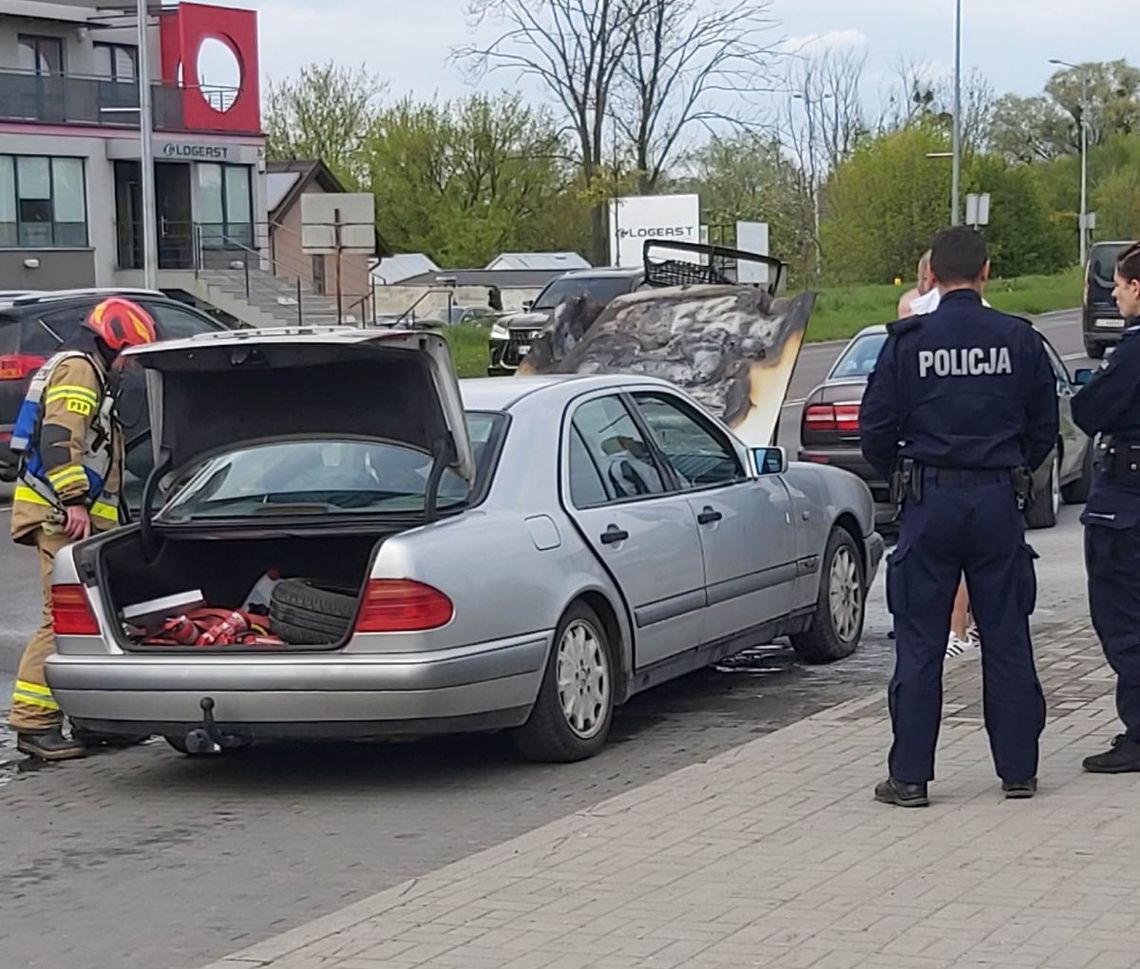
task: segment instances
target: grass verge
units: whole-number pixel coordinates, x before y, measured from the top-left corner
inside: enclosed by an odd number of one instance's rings
[[[841,287],[822,287],[808,329],[808,341],[813,342],[849,338],[867,325],[890,322],[896,318],[898,301],[904,289],[889,285],[864,285]],[[1030,276],[1005,280],[995,279],[988,284],[986,296],[995,307],[1009,313],[1029,316],[1076,307],[1081,303],[1083,281],[1081,271],[1075,269],[1053,276]],[[480,326],[447,327],[442,333],[448,340],[460,377],[485,376],[489,359],[488,348],[489,329]]]

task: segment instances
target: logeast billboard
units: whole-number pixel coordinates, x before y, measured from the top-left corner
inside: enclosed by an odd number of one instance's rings
[[[642,265],[643,245],[648,238],[697,243],[701,242],[700,212],[699,197],[695,194],[633,196],[611,199],[609,206],[610,238],[610,265],[633,268]],[[678,255],[678,259],[689,258],[695,262],[697,258]]]

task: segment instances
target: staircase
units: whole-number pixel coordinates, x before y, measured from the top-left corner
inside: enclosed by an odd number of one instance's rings
[[[339,322],[336,296],[316,294],[308,282],[295,278],[284,278],[256,265],[250,260],[250,265],[241,264],[236,268],[202,268],[195,273],[195,295],[231,315],[255,327],[277,327],[303,325],[361,325],[362,321],[359,306],[354,311],[345,306]]]

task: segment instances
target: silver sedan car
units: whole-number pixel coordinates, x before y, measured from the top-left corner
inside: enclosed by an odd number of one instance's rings
[[[785,635],[807,663],[840,660],[856,649],[862,632],[866,591],[884,555],[867,487],[853,475],[826,466],[788,465],[779,448],[749,449],[684,393],[658,380],[604,375],[457,381],[445,342],[435,334],[298,328],[216,334],[129,352],[147,375],[156,461],[139,522],[70,547],[57,558],[54,581],[57,652],[48,662],[48,683],[67,717],[88,731],[111,735],[160,734],[183,753],[219,752],[261,738],[379,737],[453,731],[510,730],[525,756],[567,762],[590,756],[604,744],[616,706],[657,684]],[[162,621],[161,600],[190,595],[217,609],[239,609],[264,576],[274,576],[265,623],[273,635],[226,645],[182,645],[140,633],[138,614]]]

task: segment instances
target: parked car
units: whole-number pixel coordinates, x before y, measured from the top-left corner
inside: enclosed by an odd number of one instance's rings
[[[150,479],[140,522],[69,547],[55,560],[56,649],[46,673],[54,695],[74,724],[114,735],[160,734],[182,752],[218,751],[264,737],[364,737],[507,729],[527,757],[566,762],[592,755],[605,743],[614,708],[642,690],[784,635],[804,661],[821,664],[849,656],[861,641],[866,595],[884,553],[868,490],[860,480],[831,468],[788,464],[780,449],[749,450],[687,395],[661,380],[618,376],[551,376],[457,382],[445,341],[435,333],[333,329],[211,335],[130,352],[162,389],[156,438],[167,461]],[[125,607],[197,589],[211,606],[231,608],[272,568],[282,577],[271,597],[269,623],[284,645],[212,647],[146,644],[120,618]]]
[[[12,481],[17,473],[17,459],[8,446],[17,412],[35,372],[66,341],[75,335],[83,321],[99,301],[110,295],[123,295],[135,300],[152,314],[159,340],[178,339],[226,329],[224,324],[188,304],[168,297],[158,291],[117,289],[32,293],[13,297],[0,306],[0,480]],[[128,420],[128,438],[145,433],[148,419],[142,382],[136,380],[123,391],[129,401],[122,410],[134,416]]]
[[[552,280],[531,304],[524,304],[524,312],[505,315],[494,323],[489,340],[490,362],[488,376],[512,375],[529,351],[535,338],[550,322],[558,305],[583,296],[600,308],[619,296],[636,291],[645,285],[644,267],[633,268],[607,268],[570,271]]]
[[[1119,342],[1126,324],[1112,295],[1115,286],[1114,277],[1116,261],[1123,250],[1129,246],[1131,242],[1099,242],[1091,245],[1086,268],[1082,314],[1082,328],[1085,350],[1090,358],[1099,360],[1104,356],[1106,349]]]
[[[867,382],[887,337],[886,325],[870,325],[859,332],[846,346],[823,381],[806,398],[801,415],[799,460],[836,466],[851,472],[865,480],[876,502],[876,519],[880,524],[894,519],[896,509],[889,501],[888,484],[862,456],[860,440],[860,408]],[[1035,474],[1035,501],[1025,514],[1030,528],[1050,528],[1056,523],[1061,502],[1084,503],[1091,483],[1093,452],[1089,439],[1072,421],[1071,398],[1078,388],[1066,366],[1048,340],[1041,336],[1056,377],[1061,427],[1056,450]]]

